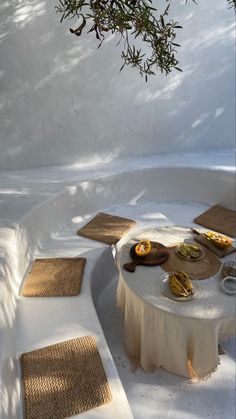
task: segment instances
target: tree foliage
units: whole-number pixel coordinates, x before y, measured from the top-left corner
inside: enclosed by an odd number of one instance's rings
[[[166,0],[166,8],[160,13],[153,5],[154,1],[150,0],[60,0],[56,9],[61,15],[61,22],[66,19],[73,18],[78,18],[78,23],[76,28],[70,28],[70,32],[76,36],[80,37],[85,31],[94,33],[98,41],[98,48],[101,46],[108,33],[115,34],[118,38],[118,44],[122,43],[123,50],[121,56],[123,62],[121,69],[126,65],[130,65],[138,70],[141,76],[144,76],[146,80],[158,70],[167,74],[174,69],[181,71],[178,65],[178,61],[176,57],[177,49],[180,45],[176,41],[177,31],[183,27],[179,23],[169,18],[169,13],[171,0]],[[236,0],[227,0],[230,7],[236,7]],[[144,53],[142,48],[143,44],[147,46]]]
[[[230,8],[234,8],[236,11],[236,0],[227,0],[228,3]]]

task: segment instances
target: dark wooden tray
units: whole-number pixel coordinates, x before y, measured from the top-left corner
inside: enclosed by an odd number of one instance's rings
[[[149,254],[143,257],[139,257],[135,252],[135,247],[137,243],[131,247],[130,252],[130,256],[132,260],[132,262],[127,263],[123,265],[124,269],[130,272],[134,272],[136,268],[136,266],[140,265],[151,266],[159,265],[167,261],[167,260],[169,256],[169,252],[167,247],[160,243],[151,241],[151,250]]]

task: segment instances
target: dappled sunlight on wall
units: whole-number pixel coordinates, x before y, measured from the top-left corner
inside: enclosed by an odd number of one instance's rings
[[[34,19],[43,15],[46,13],[45,2],[36,0],[34,1],[30,1],[22,3],[18,3],[18,4],[15,9],[15,11],[13,17],[13,23],[15,23],[23,27],[29,23],[31,23]]]
[[[41,166],[64,165],[75,165],[79,169],[94,162],[114,160],[121,156],[134,156],[146,154],[199,150],[233,146],[234,140],[234,54],[234,12],[228,9],[225,0],[199,1],[197,6],[191,2],[172,2],[171,17],[183,24],[184,28],[179,34],[177,41],[181,44],[178,55],[183,73],[173,72],[167,77],[159,74],[146,84],[133,69],[126,68],[120,73],[121,62],[120,57],[121,45],[116,48],[117,39],[110,35],[99,50],[91,34],[82,38],[74,37],[68,32],[72,22],[60,24],[54,3],[32,0],[1,1],[0,43],[1,54],[0,73],[0,170],[19,169]]]
[[[185,69],[184,73],[178,73],[174,75],[170,78],[166,78],[165,82],[163,87],[158,89],[156,92],[152,91],[152,87],[147,86],[145,89],[141,89],[136,98],[136,103],[139,104],[143,102],[147,103],[153,101],[154,101],[159,98],[163,101],[169,100],[173,99],[175,95],[175,91],[183,84],[188,76],[191,78],[191,75],[194,73],[195,69],[194,67],[190,67],[186,69]]]
[[[77,162],[72,163],[70,166],[71,169],[76,169],[85,170],[89,168],[91,168],[98,167],[107,163],[109,163],[119,156],[122,152],[122,147],[118,147],[112,152],[110,152],[101,154],[97,153],[93,154],[93,156],[89,156],[86,158],[82,158],[77,161]]]

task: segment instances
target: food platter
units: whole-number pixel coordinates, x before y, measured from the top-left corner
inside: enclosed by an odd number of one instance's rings
[[[232,245],[233,241],[232,239],[226,236],[212,231],[209,231],[204,233],[204,236],[211,242],[216,246],[221,249],[224,249],[229,247]]]
[[[130,256],[132,260],[132,261],[123,265],[124,269],[130,272],[134,272],[137,265],[150,266],[160,265],[165,262],[166,262],[169,257],[169,251],[166,246],[162,244],[157,242],[151,241],[151,248],[150,253],[143,257],[139,257],[135,252],[135,248],[136,244],[131,247],[130,252]]]
[[[180,243],[175,249],[176,254],[182,259],[189,261],[196,261],[200,260],[204,257],[205,253],[202,247],[197,244],[193,243]]]
[[[180,302],[184,302],[191,301],[196,298],[197,292],[197,288],[195,284],[194,283],[193,289],[194,287],[194,292],[193,294],[186,297],[182,296],[179,297],[172,293],[172,292],[169,287],[169,275],[172,273],[168,273],[166,272],[158,279],[158,283],[160,283],[160,288],[161,294],[170,299],[176,301]]]

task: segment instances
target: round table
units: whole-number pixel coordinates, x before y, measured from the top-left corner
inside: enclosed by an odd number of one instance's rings
[[[117,263],[119,271],[119,279],[117,293],[117,304],[124,312],[125,344],[129,357],[143,367],[146,372],[152,371],[160,366],[169,371],[192,379],[205,377],[215,370],[219,362],[218,347],[218,342],[235,334],[236,323],[235,319],[236,307],[236,300],[235,295],[228,295],[223,292],[220,285],[220,273],[204,280],[194,281],[196,292],[193,300],[182,302],[172,300],[163,294],[162,283],[160,279],[164,272],[161,266],[148,267],[144,266],[138,266],[133,274],[123,269],[123,265],[131,260],[129,253],[131,247],[138,239],[143,238],[160,242],[167,246],[181,242],[185,239],[192,237],[192,231],[186,228],[169,227],[158,230],[146,231],[137,236],[127,244],[122,247],[117,257]]]

